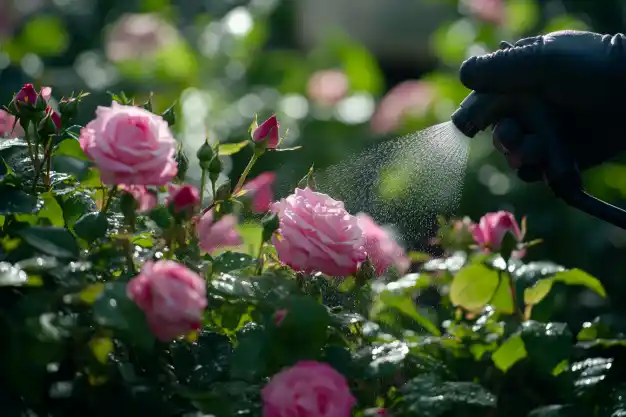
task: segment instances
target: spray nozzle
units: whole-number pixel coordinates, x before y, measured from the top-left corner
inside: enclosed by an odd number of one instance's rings
[[[479,132],[485,130],[506,115],[514,113],[521,123],[523,128],[533,132],[541,140],[544,151],[540,165],[543,170],[545,180],[556,196],[564,200],[567,204],[621,228],[626,229],[626,211],[595,198],[584,191],[581,178],[575,160],[569,151],[559,139],[556,129],[549,116],[549,112],[543,103],[530,98],[524,99],[517,97],[513,101],[509,96],[471,92],[451,116],[452,123],[466,136],[472,138]]]

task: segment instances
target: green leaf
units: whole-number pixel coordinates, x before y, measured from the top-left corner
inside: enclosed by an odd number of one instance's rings
[[[247,140],[237,143],[232,143],[220,144],[219,149],[219,155],[222,156],[232,155],[237,153],[246,147],[246,146],[251,142]]]
[[[147,325],[144,314],[139,309],[134,302],[127,297],[126,290],[126,283],[122,282],[110,282],[105,284],[104,288],[98,295],[92,307],[95,321],[100,325],[114,329],[124,340],[145,350],[149,350],[153,348],[155,340]]]
[[[593,401],[599,393],[607,392],[607,376],[613,366],[613,358],[604,358],[599,357],[595,358],[590,358],[570,364],[570,370],[574,378],[574,391],[576,396],[581,397],[586,397]]]
[[[149,214],[149,218],[155,222],[157,226],[162,229],[166,229],[170,227],[172,220],[172,216],[169,210],[166,207],[160,206],[151,211]]]
[[[492,355],[492,359],[494,363],[501,371],[505,372],[516,363],[527,356],[527,354],[524,343],[522,339],[521,334],[517,333],[505,341]]]
[[[549,405],[537,408],[531,411],[528,415],[528,417],[586,417],[590,414],[586,414],[587,410],[582,410],[578,407],[571,405]]]
[[[596,339],[594,340],[578,342],[576,346],[586,349],[591,348],[598,348],[596,347],[609,348],[619,346],[626,347],[626,340],[622,339]]]
[[[73,259],[78,258],[79,252],[79,248],[72,234],[66,228],[51,227],[31,226],[19,231],[18,234],[24,241],[34,248],[42,252],[55,257]]]
[[[0,194],[2,197],[0,200],[0,215],[25,214],[31,214],[35,212],[37,208],[37,198],[22,191],[16,188],[4,185],[0,185]]]
[[[92,212],[84,215],[74,224],[74,231],[78,237],[82,238],[88,242],[92,242],[105,236],[109,226],[107,218],[105,214],[100,212]]]
[[[260,224],[252,222],[245,222],[238,225],[237,228],[243,242],[240,249],[244,251],[249,255],[255,257],[258,255],[262,242],[262,238],[263,228]]]
[[[535,305],[542,301],[549,293],[553,285],[554,280],[550,279],[544,279],[536,282],[535,285],[524,290],[524,303],[527,305]]]
[[[598,279],[579,269],[571,269],[565,271],[557,272],[552,279],[556,282],[561,282],[567,285],[577,285],[584,286],[601,296],[606,298],[606,292],[600,281]]]
[[[569,358],[572,350],[573,336],[565,323],[542,323],[534,321],[527,321],[522,324],[521,336],[529,358],[541,371],[549,372],[557,366],[562,361]]]
[[[500,283],[500,279],[498,271],[493,270],[481,264],[472,264],[462,269],[455,275],[450,288],[450,300],[455,306],[460,306],[469,311],[479,311],[491,301]]]
[[[22,270],[17,266],[12,265],[6,262],[0,262],[0,287],[9,286],[20,286],[26,283],[28,279],[28,275]]]
[[[88,176],[90,167],[92,166],[91,162],[64,155],[53,155],[51,158],[51,164],[52,170],[74,176],[80,182]]]
[[[230,375],[232,379],[237,380],[253,381],[264,375],[266,370],[267,364],[266,360],[267,356],[266,352],[268,340],[266,332],[260,327],[251,323],[237,332],[237,345],[231,363]]]
[[[71,138],[64,140],[57,144],[53,152],[53,155],[61,155],[70,157],[81,160],[87,161],[88,159],[84,152],[80,146],[80,142],[78,140]]]
[[[40,195],[40,197],[43,201],[43,206],[38,213],[38,218],[44,218],[48,219],[51,225],[57,227],[63,227],[65,224],[64,216],[63,215],[63,211],[61,207],[54,196],[51,192],[47,192]]]
[[[389,291],[384,291],[379,295],[379,299],[386,307],[397,310],[403,314],[413,319],[417,323],[433,335],[440,337],[441,333],[435,324],[433,324],[430,320],[419,313],[412,298],[405,294],[400,294]],[[373,319],[376,317],[377,313],[371,313]]]
[[[213,272],[229,272],[246,268],[257,264],[257,260],[249,255],[246,254],[227,251],[215,257],[212,263],[213,268]]]
[[[515,311],[515,307],[510,285],[510,279],[506,273],[502,273],[502,277],[490,303],[499,313],[504,314],[513,314]]]
[[[427,374],[414,378],[406,383],[400,390],[404,397],[401,406],[408,414],[423,417],[438,417],[444,415],[460,415],[461,410],[465,413],[472,408],[492,408],[496,406],[496,397],[480,385],[473,382],[456,382],[444,381],[435,375]]]

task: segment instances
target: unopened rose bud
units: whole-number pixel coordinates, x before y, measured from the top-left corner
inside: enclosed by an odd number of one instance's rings
[[[19,106],[27,106],[31,108],[34,108],[38,96],[37,92],[32,84],[25,84],[15,96],[13,101],[19,110]]]
[[[219,175],[223,169],[223,165],[218,155],[215,155],[210,162],[208,168],[209,173]]]
[[[51,107],[47,107],[45,111],[45,115],[38,125],[38,133],[41,138],[46,139],[50,136],[56,134],[60,130],[62,126],[60,117]]]
[[[276,213],[272,213],[263,218],[262,223],[263,230],[262,233],[262,241],[265,242],[269,241],[272,237],[274,233],[278,230],[280,226],[279,222],[279,218]]]
[[[219,186],[216,191],[216,195],[214,197],[214,201],[223,201],[228,199],[231,195],[232,190],[231,189],[231,185],[230,181],[226,181],[226,182]]]
[[[175,125],[176,121],[175,104],[174,104],[166,110],[161,114],[161,117],[167,122],[170,127],[174,125]]]
[[[210,163],[215,155],[215,153],[213,149],[206,140],[198,150],[196,154],[197,157],[200,162],[201,168],[208,169]],[[206,165],[207,166],[203,166],[203,164]]]
[[[252,133],[252,140],[256,143],[263,142],[266,148],[270,148],[271,149],[276,148],[279,142],[279,130],[280,124],[277,120],[276,115],[272,115],[272,116],[259,125]]]
[[[178,149],[175,159],[178,165],[178,170],[176,178],[181,181],[184,181],[189,165],[189,160],[181,144]]]
[[[59,103],[59,109],[61,113],[62,119],[66,120],[70,120],[75,117],[78,111],[78,107],[79,101],[75,98],[71,97],[66,99],[61,99]]]
[[[200,199],[199,190],[193,185],[186,184],[181,186],[171,185],[168,188],[169,195],[168,200],[168,204],[176,215],[183,212],[187,214],[191,214],[195,208],[200,204]]]

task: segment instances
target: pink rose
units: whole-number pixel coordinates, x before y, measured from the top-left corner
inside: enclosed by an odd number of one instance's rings
[[[371,122],[371,127],[374,132],[378,134],[385,134],[394,131],[402,126],[406,116],[421,116],[425,113],[435,98],[435,91],[429,83],[419,80],[409,80],[401,83],[391,89],[381,100],[376,111],[372,117]]]
[[[280,124],[277,120],[276,115],[272,115],[271,117],[266,120],[253,131],[252,137],[253,141],[258,142],[265,140],[267,140],[266,145],[267,148],[274,148],[278,145],[279,139],[279,130]]]
[[[277,176],[271,172],[266,172],[249,181],[244,185],[243,189],[246,190],[252,199],[252,211],[259,213],[267,212],[270,208],[273,198],[272,184]]]
[[[523,238],[520,228],[514,216],[510,212],[504,211],[487,213],[481,217],[479,223],[471,226],[471,231],[474,241],[486,252],[499,250],[506,233],[512,233],[517,241],[521,242]]]
[[[161,117],[139,107],[121,105],[113,101],[111,107],[97,107],[96,118],[90,122],[81,130],[80,143],[85,154],[94,162],[100,171],[103,184],[109,185],[124,184],[161,186],[169,183],[177,173],[177,165],[175,161],[176,144],[168,125]]]
[[[16,123],[16,117],[7,112],[3,110],[0,110],[0,137],[19,137],[24,136],[25,132],[19,123]]]
[[[187,184],[183,185],[176,185],[170,184],[168,187],[168,191],[169,195],[167,204],[172,204],[176,213],[184,211],[192,211],[196,206],[200,204],[200,195],[199,191],[195,186]]]
[[[38,94],[33,85],[34,84],[25,84],[16,94],[14,98],[15,102],[21,104],[26,104],[34,106],[37,99]]]
[[[506,16],[505,6],[502,0],[463,0],[463,4],[466,6],[470,13],[479,19],[493,24],[500,25],[504,23]]]
[[[328,364],[314,361],[300,361],[293,366],[274,375],[269,382],[262,390],[261,394],[263,403],[263,417],[349,417],[356,400],[351,393],[346,379]]]
[[[285,318],[287,314],[287,310],[285,309],[280,309],[275,312],[273,316],[273,320],[275,325],[278,326],[282,323]]]
[[[138,306],[145,313],[148,324],[157,338],[163,341],[169,341],[200,328],[203,311],[207,307],[206,288],[205,281],[197,274],[183,265],[170,260],[156,261],[147,261],[138,275],[129,281],[127,288],[127,294]]]
[[[122,191],[130,194],[134,197],[137,202],[138,206],[138,212],[142,213],[147,212],[153,209],[157,204],[157,197],[155,193],[149,190],[145,186],[135,185],[121,185],[117,187]]]
[[[279,224],[278,235],[272,236],[272,241],[276,248],[280,261],[298,271],[309,272],[319,271],[328,275],[342,277],[355,273],[366,257],[364,235],[356,217],[351,215],[346,211],[342,202],[333,199],[327,195],[313,191],[308,187],[304,189],[296,189],[294,194],[273,204],[272,209],[278,212]]]
[[[378,226],[370,216],[364,213],[358,213],[357,218],[360,226],[363,231],[365,238],[365,249],[370,259],[375,266],[377,275],[381,275],[392,265],[396,267],[399,273],[404,274],[409,268],[411,263],[404,251],[394,240],[389,232]]]
[[[236,246],[242,244],[239,234],[236,229],[237,219],[234,215],[226,215],[215,222],[213,220],[213,213],[210,209],[198,219],[196,225],[196,231],[199,241],[199,246],[205,253],[212,253],[215,249],[228,246]]]
[[[323,70],[317,72],[312,75],[308,82],[307,88],[307,92],[310,98],[322,106],[331,106],[335,104],[345,96],[348,91],[349,85],[349,79],[343,71],[339,70]]]
[[[50,114],[50,119],[54,125],[54,126],[57,131],[61,129],[62,125],[60,115],[49,106],[47,106],[45,110],[46,115]]]

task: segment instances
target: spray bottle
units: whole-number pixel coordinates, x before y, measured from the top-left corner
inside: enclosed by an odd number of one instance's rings
[[[509,114],[515,113],[517,118],[521,117],[521,123],[540,138],[544,147],[543,158],[541,165],[545,181],[556,196],[564,201],[569,205],[623,229],[626,229],[626,211],[596,198],[584,191],[580,173],[575,160],[569,152],[566,146],[559,139],[556,128],[549,117],[549,111],[544,104],[531,98],[520,99],[516,97],[514,101],[508,96],[492,94],[484,94],[473,91],[465,99],[451,117],[452,122],[466,137],[473,138],[479,132],[484,130],[493,125],[496,121]]]

